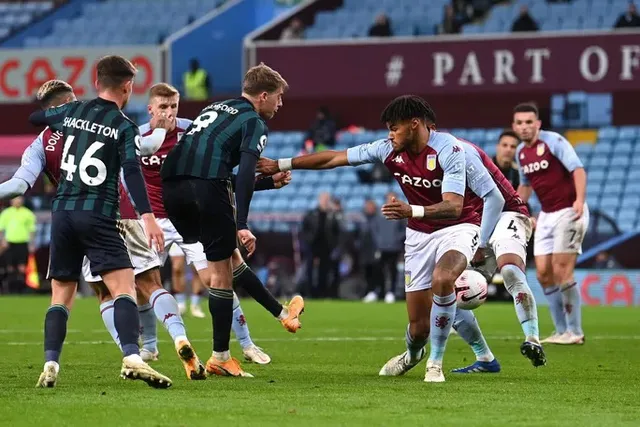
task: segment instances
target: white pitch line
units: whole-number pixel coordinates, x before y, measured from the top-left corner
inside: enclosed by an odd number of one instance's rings
[[[361,336],[359,337],[317,337],[301,338],[297,337],[283,338],[253,338],[255,342],[329,342],[368,341],[366,342],[383,341],[404,341],[404,337],[400,336],[381,336],[377,337],[371,336]],[[640,335],[636,335],[620,336],[621,335],[601,336],[587,336],[587,341],[598,340],[596,341],[619,340],[640,340]],[[109,340],[101,340],[99,341],[69,341],[64,343],[68,345],[97,345],[106,344],[113,345],[113,342]],[[490,335],[485,337],[490,340],[522,340],[522,336],[512,335]],[[19,346],[42,345],[42,340],[38,341],[6,342],[2,344],[9,346]],[[211,339],[194,339],[190,342],[199,343],[211,342]],[[161,343],[168,343],[168,340],[157,340]],[[233,338],[232,341],[237,341]]]

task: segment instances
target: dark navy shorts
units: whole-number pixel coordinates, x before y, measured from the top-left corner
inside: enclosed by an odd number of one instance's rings
[[[185,177],[163,181],[163,201],[168,216],[185,243],[189,244],[198,242],[202,243],[207,260],[212,262],[224,260],[230,258],[237,246],[236,241],[237,230],[234,211],[233,192],[230,181],[221,179],[204,179]]]
[[[50,253],[50,262],[48,274],[48,278],[64,281],[77,281],[81,275],[83,259],[85,254],[90,261],[92,274],[99,275],[116,269],[133,268],[126,246],[122,228],[117,220],[100,214],[88,211],[55,211],[52,215]]]

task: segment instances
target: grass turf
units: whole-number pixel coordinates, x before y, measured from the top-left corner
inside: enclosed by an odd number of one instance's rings
[[[387,359],[403,351],[406,316],[404,304],[363,304],[355,302],[308,301],[302,329],[295,336],[285,332],[269,314],[252,301],[242,301],[254,341],[273,357],[271,366],[244,365],[257,378],[249,379],[213,378],[198,382],[188,382],[165,330],[158,324],[160,359],[152,365],[172,378],[175,384],[168,390],[154,390],[141,383],[119,379],[120,354],[103,327],[95,298],[77,300],[70,318],[58,385],[55,389],[34,389],[42,364],[42,326],[48,299],[40,297],[4,297],[0,299],[0,424],[9,426],[35,425],[208,426],[223,422],[227,425],[368,425],[450,425],[481,426],[640,425],[640,368],[640,310],[631,308],[587,307],[583,316],[588,339],[584,346],[546,346],[548,366],[536,369],[518,353],[522,335],[511,304],[487,304],[475,311],[484,333],[503,369],[500,374],[447,375],[445,384],[424,384],[424,361],[404,377],[383,378],[376,375]],[[211,354],[211,321],[186,317],[191,342],[205,361]],[[472,363],[472,352],[458,336],[451,336],[445,358],[446,370]],[[548,311],[540,308],[542,336],[551,331]],[[241,355],[239,346],[234,341],[231,354]]]

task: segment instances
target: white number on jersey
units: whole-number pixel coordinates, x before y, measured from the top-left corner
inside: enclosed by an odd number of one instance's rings
[[[218,116],[218,113],[214,111],[210,111],[200,115],[193,121],[191,130],[186,135],[192,135],[203,130],[216,120]]]
[[[262,135],[260,139],[257,148],[259,153],[262,153],[267,143],[267,137],[266,135]]]
[[[106,180],[107,172],[106,165],[99,159],[92,156],[105,144],[101,142],[95,142],[89,146],[87,150],[83,155],[78,166],[75,163],[75,156],[68,153],[71,146],[76,136],[69,135],[65,141],[63,152],[62,161],[60,166],[61,170],[66,171],[66,180],[71,181],[76,171],[80,168],[80,178],[83,183],[89,186],[97,186],[101,184]],[[93,177],[88,174],[87,169],[91,166],[97,169],[97,175]]]

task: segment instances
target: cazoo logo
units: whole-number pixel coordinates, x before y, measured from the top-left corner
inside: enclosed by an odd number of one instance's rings
[[[396,171],[393,176],[399,177],[401,184],[405,184],[410,185],[415,187],[426,188],[438,188],[442,186],[442,181],[438,179],[432,180],[425,179],[418,177],[411,177],[406,174],[402,175]]]
[[[167,155],[163,155],[159,156],[156,155],[141,157],[141,163],[147,166],[162,165]]]
[[[547,169],[549,167],[549,163],[547,160],[543,160],[539,162],[537,161],[523,166],[523,170],[525,174],[533,173],[534,172]]]

